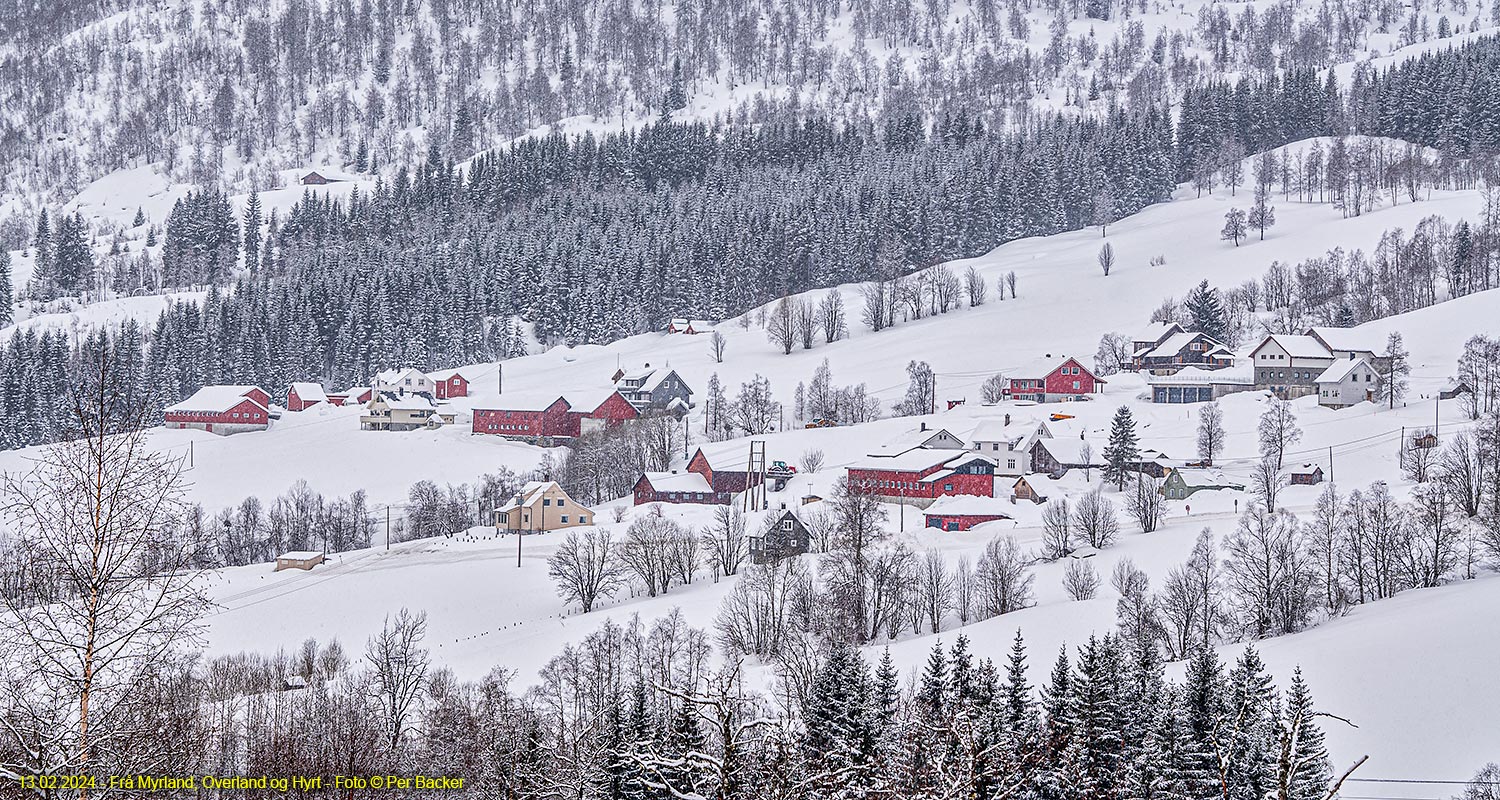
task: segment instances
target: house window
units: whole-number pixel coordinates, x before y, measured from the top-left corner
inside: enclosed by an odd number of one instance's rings
[[[565,505],[564,499],[560,498],[556,500],[556,506],[560,508]]]
[[[580,524],[588,524],[588,519],[587,515],[580,514],[578,520]]]
[[[944,483],[944,491],[953,491],[953,483]]]
[[[569,516],[565,514],[561,515],[560,522],[563,524],[567,524],[569,521]]]
[[[792,520],[787,519],[782,521],[781,526],[782,530],[787,531],[791,531],[793,527]]]
[[[546,507],[551,505],[552,504],[550,499],[544,497],[543,502],[543,506]]]

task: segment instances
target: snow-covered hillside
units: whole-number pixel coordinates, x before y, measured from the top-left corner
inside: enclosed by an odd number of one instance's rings
[[[1425,216],[1472,217],[1480,206],[1479,192],[1434,192],[1431,198],[1345,219],[1328,206],[1277,200],[1279,222],[1266,237],[1236,246],[1217,237],[1225,210],[1249,199],[1220,193],[1199,198],[1184,188],[1176,200],[1109,226],[1118,262],[1106,277],[1097,264],[1098,229],[1010,243],[972,262],[990,284],[1015,271],[1018,295],[873,332],[855,324],[849,338],[782,356],[750,314],[715,327],[727,340],[723,363],[710,356],[709,336],[647,334],[604,346],[562,347],[519,359],[500,364],[473,365],[471,396],[453,403],[460,410],[504,405],[513,397],[596,388],[619,366],[670,365],[701,393],[711,373],[731,389],[758,374],[770,378],[777,398],[790,407],[792,390],[828,358],[837,384],[864,382],[886,408],[906,391],[906,362],[926,359],[936,373],[938,398],[967,402],[929,417],[889,418],[857,426],[777,432],[764,436],[770,458],[798,462],[808,450],[822,450],[827,465],[771,496],[774,505],[811,493],[828,497],[846,465],[924,423],[966,437],[979,424],[1008,413],[1023,421],[1062,411],[1075,418],[1056,423],[1057,435],[1104,436],[1117,405],[1132,407],[1142,445],[1182,458],[1194,456],[1197,407],[1143,403],[1144,383],[1137,375],[1117,375],[1091,403],[982,406],[978,387],[989,376],[1044,354],[1090,356],[1102,333],[1138,331],[1164,296],[1181,296],[1204,277],[1222,287],[1260,276],[1273,260],[1293,262],[1319,255],[1334,244],[1370,248],[1387,228],[1410,228]],[[429,612],[434,657],[463,677],[478,677],[500,663],[529,681],[556,651],[610,620],[652,619],[679,610],[690,625],[712,628],[720,601],[737,579],[699,579],[657,598],[622,595],[583,616],[556,597],[545,565],[560,536],[525,537],[516,568],[516,539],[478,528],[462,534],[343,553],[308,574],[256,565],[212,571],[202,577],[218,607],[209,621],[209,651],[294,649],[307,637],[358,645],[401,606]],[[1325,710],[1348,718],[1359,727],[1326,726],[1337,764],[1370,753],[1367,776],[1463,776],[1500,747],[1500,735],[1490,723],[1500,708],[1477,669],[1497,657],[1487,611],[1500,601],[1500,578],[1486,572],[1481,578],[1372,603],[1301,633],[1258,644],[1279,675],[1301,665]],[[270,431],[221,438],[195,431],[155,431],[152,446],[193,457],[191,497],[211,509],[233,505],[246,495],[275,496],[300,479],[329,495],[367,490],[378,521],[414,481],[468,482],[503,465],[523,472],[538,463],[545,450],[470,433],[464,424],[433,432],[361,432],[356,408],[285,412]],[[1294,404],[1304,435],[1287,459],[1321,465],[1345,488],[1386,480],[1401,497],[1412,488],[1399,469],[1397,451],[1402,429],[1437,425],[1440,435],[1468,424],[1456,403],[1435,401],[1469,335],[1500,335],[1500,290],[1491,290],[1367,324],[1359,330],[1377,341],[1400,331],[1412,356],[1411,394],[1394,410],[1366,404],[1334,412],[1305,397]],[[965,627],[977,653],[998,657],[1019,629],[1037,659],[1114,627],[1114,594],[1074,603],[1062,591],[1060,562],[1036,565],[1036,606]],[[1250,495],[1231,491],[1172,504],[1165,526],[1151,534],[1128,533],[1095,558],[1101,575],[1127,557],[1158,581],[1188,554],[1201,527],[1227,533]],[[1011,535],[1028,550],[1041,541],[1039,510],[1020,505],[1015,518],[956,534],[923,529],[919,509],[891,506],[886,528],[915,549],[973,558],[993,535]],[[1256,452],[1256,422],[1267,400],[1249,391],[1223,399],[1228,442],[1220,462],[1230,478],[1247,478]],[[935,637],[907,635],[890,645],[903,672],[920,666]],[[1311,510],[1321,487],[1289,487],[1279,502],[1296,513]],[[710,507],[672,506],[665,513],[693,528],[710,523]],[[1080,495],[1087,483],[1076,471],[1048,488],[1057,494]],[[711,452],[737,454],[747,449],[743,439],[707,445]],[[19,469],[29,453],[0,454],[0,468]],[[599,520],[612,520],[623,499],[595,508]],[[840,287],[851,311],[860,305],[859,286]],[[755,668],[755,681],[770,682],[768,669]]]

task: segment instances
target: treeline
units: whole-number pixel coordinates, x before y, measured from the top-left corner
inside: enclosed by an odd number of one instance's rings
[[[651,798],[825,798],[870,795],[994,798],[1262,797],[1322,800],[1335,776],[1311,691],[1298,673],[1280,690],[1253,647],[1228,666],[1210,650],[1198,650],[1181,682],[1167,681],[1159,659],[1108,634],[1059,653],[1046,676],[1032,666],[1019,634],[1010,647],[977,650],[961,635],[946,649],[939,642],[912,681],[906,681],[886,652],[873,667],[846,644],[816,646],[798,668],[777,669],[773,692],[752,691],[737,664],[719,665],[705,633],[687,626],[676,612],[649,625],[611,622],[552,658],[533,687],[499,667],[481,681],[460,681],[431,655],[424,616],[401,611],[358,652],[309,640],[296,652],[216,657],[199,666],[203,679],[174,684],[178,702],[163,703],[165,764],[186,774],[414,774],[463,776],[465,789],[429,792],[435,796],[468,796],[476,785],[497,787],[514,797]]]

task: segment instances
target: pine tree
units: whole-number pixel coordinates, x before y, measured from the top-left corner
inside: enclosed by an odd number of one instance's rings
[[[258,193],[252,192],[247,200],[243,216],[244,266],[253,274],[259,270],[260,265],[262,209]]]
[[[1228,677],[1225,714],[1219,733],[1219,756],[1228,798],[1232,800],[1259,800],[1276,794],[1277,717],[1273,684],[1255,648],[1249,645],[1245,650]]]
[[[1184,306],[1189,316],[1192,329],[1205,334],[1221,342],[1225,340],[1226,326],[1225,314],[1217,290],[1211,288],[1206,278],[1186,296]]]
[[[140,227],[146,224],[146,218],[142,208],[138,206],[138,208],[133,220],[132,227]]]
[[[36,227],[36,232],[32,243],[34,251],[32,282],[32,294],[40,299],[49,300],[56,296],[56,285],[54,269],[53,235],[48,211],[44,208],[40,211]]]
[[[1116,482],[1118,488],[1122,491],[1132,463],[1138,460],[1139,452],[1133,415],[1129,407],[1122,405],[1117,410],[1113,418],[1110,435],[1102,455],[1107,464],[1106,479]]]

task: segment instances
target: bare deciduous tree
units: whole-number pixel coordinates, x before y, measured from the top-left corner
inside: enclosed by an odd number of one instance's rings
[[[941,632],[943,619],[947,612],[953,609],[954,576],[950,573],[940,552],[936,550],[927,550],[920,568],[919,579],[921,608],[930,632],[935,633]]]
[[[411,730],[416,708],[423,698],[429,662],[428,651],[420,647],[426,633],[426,612],[413,613],[403,607],[394,617],[387,616],[383,630],[368,640],[364,659],[372,666],[375,677],[374,686],[384,722],[385,744],[393,754],[399,752],[402,739]]]
[[[795,314],[794,325],[797,339],[800,343],[803,349],[812,349],[819,330],[817,307],[811,299],[802,299],[795,304]]]
[[[997,536],[988,543],[976,567],[975,580],[979,604],[986,616],[996,616],[1025,608],[1032,603],[1032,586],[1034,578],[1029,569],[1029,560],[1010,536]]]
[[[1064,570],[1063,585],[1066,592],[1073,600],[1078,601],[1093,599],[1100,584],[1100,580],[1096,571],[1088,560],[1076,559],[1070,559]]]
[[[847,334],[847,325],[844,301],[840,292],[836,289],[830,289],[818,306],[818,322],[827,343],[833,343]]]
[[[746,527],[743,513],[737,506],[722,505],[715,508],[713,524],[704,529],[701,538],[702,547],[707,552],[710,566],[720,575],[734,575],[746,556]]]
[[[983,277],[975,267],[971,265],[966,269],[964,279],[969,307],[976,307],[984,304],[987,293],[987,284]]]
[[[1062,558],[1070,553],[1074,545],[1073,538],[1074,534],[1072,525],[1073,517],[1065,497],[1058,497],[1045,504],[1042,517],[1043,528],[1042,557],[1051,560]]]
[[[804,451],[801,457],[801,466],[807,473],[812,474],[816,473],[821,470],[824,465],[825,457],[823,451],[819,449],[809,449]]]
[[[715,329],[709,337],[710,353],[715,363],[721,363],[723,362],[727,344],[727,338],[720,332]]]
[[[1111,244],[1107,242],[1101,246],[1096,259],[1104,275],[1108,277],[1115,262],[1115,257],[1114,250]]]
[[[790,296],[784,296],[774,306],[768,318],[766,329],[768,338],[770,342],[780,348],[783,354],[790,354],[797,340],[796,314],[794,308],[794,304]]]
[[[583,530],[571,530],[548,561],[549,576],[556,582],[558,594],[567,602],[579,602],[584,613],[589,613],[599,598],[612,596],[624,582],[624,570],[617,557],[612,537],[606,529],[588,528]]]
[[[1166,512],[1166,499],[1161,490],[1164,481],[1144,473],[1138,473],[1127,491],[1127,512],[1140,526],[1143,533],[1150,533],[1156,530]]]
[[[1075,506],[1073,513],[1073,527],[1079,538],[1090,546],[1102,549],[1113,544],[1119,529],[1119,523],[1113,504],[1102,496],[1102,492],[1096,489],[1084,495]]]

